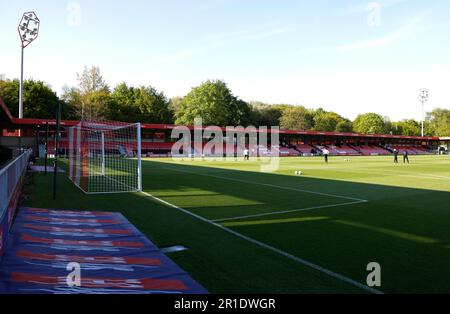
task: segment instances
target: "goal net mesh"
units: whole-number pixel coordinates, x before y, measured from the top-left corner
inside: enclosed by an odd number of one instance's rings
[[[132,192],[141,191],[141,166],[140,123],[131,124],[107,121],[82,121],[77,125],[69,129],[69,148],[68,152],[69,168],[69,177],[73,182],[77,186],[83,191],[90,194],[97,193],[109,193]]]

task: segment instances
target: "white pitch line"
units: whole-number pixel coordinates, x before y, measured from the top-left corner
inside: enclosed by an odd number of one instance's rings
[[[383,292],[379,290],[372,288],[350,278],[338,273],[334,272],[323,267],[298,257],[269,245],[262,242],[249,237],[237,232],[212,221],[166,201],[146,192],[142,191],[143,194],[161,203],[178,210],[184,213],[204,222],[212,225],[224,231],[234,235],[242,239],[261,247],[276,253],[304,265],[314,269],[336,279],[340,280],[361,289],[374,294],[383,294]]]
[[[314,191],[295,188],[291,187],[283,186],[272,184],[258,182],[233,178],[214,175],[195,172],[184,170],[177,169],[170,167],[165,167],[165,169],[170,170],[177,172],[187,173],[196,175],[217,178],[232,181],[245,183],[249,184],[253,184],[270,187],[301,192],[320,195],[332,197],[352,200],[357,201],[368,201],[368,200],[357,198],[346,196],[332,194]]]
[[[211,221],[217,222],[220,222],[250,218],[266,216],[273,215],[289,213],[305,211],[308,211],[318,209],[336,207],[348,205],[364,203],[369,202],[365,200],[361,201],[356,201],[344,203],[342,203],[327,205],[311,207],[296,209],[270,212],[257,214],[240,216],[228,218],[215,219]]]
[[[376,170],[370,170],[366,168],[355,168],[351,170],[345,169],[347,170],[334,170],[335,172],[348,173],[353,173],[362,174],[360,173],[371,174],[384,175],[391,176],[408,177],[437,180],[442,179],[450,180],[450,177],[435,175],[431,174],[417,173],[416,175],[412,174],[409,174],[401,171],[389,170],[383,170],[383,172],[380,172]]]

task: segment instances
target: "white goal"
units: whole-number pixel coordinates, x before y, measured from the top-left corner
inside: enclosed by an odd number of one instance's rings
[[[69,169],[68,174],[73,183],[87,194],[104,193],[137,192],[142,190],[141,144],[141,128],[140,123],[130,124],[117,122],[103,121],[82,121],[77,125],[69,129],[69,144],[68,151]]]

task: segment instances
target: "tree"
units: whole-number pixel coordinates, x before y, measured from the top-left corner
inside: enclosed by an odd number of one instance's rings
[[[108,113],[108,117],[112,120],[125,121],[129,119],[134,119],[136,114],[135,105],[136,95],[135,88],[129,86],[123,82],[118,85],[111,94],[111,101],[109,104]]]
[[[250,111],[249,105],[243,101],[234,96],[224,81],[217,80],[213,81],[209,80],[194,88],[184,97],[178,110],[175,114],[176,119],[174,123],[178,124],[193,125],[195,117],[202,117],[204,125],[216,125],[220,126],[235,125],[242,125],[246,124]]]
[[[427,134],[435,136],[450,136],[450,110],[441,108],[436,108],[431,112],[427,113],[426,121],[427,127]]]
[[[128,122],[134,122],[139,121],[145,123],[173,123],[173,115],[169,108],[169,102],[163,93],[150,86],[147,87],[143,86],[137,88],[129,86],[125,83],[120,83],[111,94],[111,102],[108,103],[108,117],[110,119]]]
[[[259,102],[250,103],[251,108],[250,117],[250,123],[255,126],[265,126],[269,127],[274,126],[280,126],[280,120],[283,111],[286,106],[284,105],[274,105],[266,104]]]
[[[60,100],[54,91],[42,81],[29,80],[25,80],[23,88],[23,100],[24,118],[55,118],[56,113],[56,109]],[[0,80],[0,96],[8,107],[13,116],[18,116],[19,96],[20,83],[18,79],[12,80]],[[62,117],[66,118],[67,114],[67,110],[63,110]]]
[[[339,115],[333,112],[324,112],[326,113],[321,113],[315,116],[314,121],[314,130],[318,131],[327,132],[332,132],[336,131],[336,128],[339,122],[343,121],[343,118]]]
[[[107,118],[107,109],[111,100],[109,87],[105,82],[98,67],[94,66],[90,68],[85,67],[82,74],[77,74],[78,83],[78,87],[73,87],[71,88],[65,87],[62,97],[67,105],[72,108],[71,115],[76,119],[102,119]]]
[[[283,113],[280,119],[280,127],[284,129],[293,130],[308,130],[312,129],[313,125],[313,116],[311,112],[302,106],[293,106],[287,108],[283,110]]]
[[[104,90],[102,91],[109,91],[109,88],[102,76],[99,67],[93,66],[91,68],[85,67],[82,74],[77,73],[77,77],[79,84],[79,88],[80,92],[84,95],[92,92]]]
[[[180,96],[176,97],[172,97],[169,101],[169,109],[172,113],[174,115],[181,107],[183,99],[183,97],[179,97]]]
[[[140,121],[146,123],[172,123],[173,119],[173,115],[169,108],[169,102],[163,92],[159,92],[154,88],[150,86],[142,86],[135,90],[136,93],[135,104],[137,111],[137,115],[135,121]]]
[[[70,88],[67,85],[63,87],[63,94],[61,95],[61,99],[64,103],[63,108],[66,108],[68,119],[72,119],[76,120],[81,118],[82,114],[81,110],[82,106],[81,95],[75,87]]]
[[[69,115],[72,119],[103,119],[107,118],[107,109],[111,100],[109,90],[103,90],[91,91],[86,93],[82,93],[80,89],[74,87],[70,88],[65,86],[62,98],[65,103],[65,107],[70,108]]]
[[[353,128],[355,132],[366,134],[381,134],[386,133],[386,121],[382,116],[375,113],[367,113],[358,115],[356,119],[353,122]]]
[[[343,118],[336,126],[335,132],[353,132],[352,124],[350,120],[344,119]]]
[[[398,122],[394,122],[392,125],[392,130],[393,134],[397,135],[412,136],[419,136],[421,133],[421,127],[419,123],[413,119],[408,119],[410,120],[403,120]]]

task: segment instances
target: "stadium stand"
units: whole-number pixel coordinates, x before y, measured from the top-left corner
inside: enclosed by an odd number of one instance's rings
[[[291,157],[298,156],[300,155],[298,151],[292,148],[285,147],[281,146],[272,146],[272,154],[277,154],[282,157]]]
[[[391,153],[387,150],[381,147],[374,146],[370,146],[362,145],[364,146],[359,146],[355,147],[361,154],[367,156],[386,155],[387,155]]]
[[[448,138],[412,136],[404,136],[385,134],[366,134],[334,132],[305,131],[287,130],[278,130],[280,143],[284,143],[279,150],[281,156],[296,156],[298,152],[304,156],[321,154],[320,146],[327,146],[332,155],[384,155],[389,154],[389,145],[402,145],[411,147],[410,153],[423,154],[437,153],[440,141],[449,142]],[[44,147],[44,140],[46,136],[45,125],[49,126],[49,135],[48,151],[50,155],[54,155],[54,137],[55,119],[19,119],[14,117],[0,98],[0,145],[10,148],[15,152],[21,147],[32,147],[36,156],[43,156]],[[169,124],[150,124],[142,123],[142,152],[144,156],[169,157],[174,139],[171,139],[171,132],[178,126]],[[59,145],[63,154],[68,147],[67,128],[77,125],[79,121],[62,120],[61,125],[61,135]],[[254,154],[250,148],[250,155],[271,156],[270,147],[255,149]],[[234,156],[235,147],[232,152],[223,152]],[[22,128],[22,137],[18,132],[18,128]],[[187,126],[188,130],[193,130],[194,126]],[[211,153],[217,156],[218,152]],[[225,132],[227,128],[221,128]]]
[[[314,147],[310,145],[306,144],[297,144],[296,146],[296,150],[300,152],[303,156],[309,156],[313,154],[314,154]]]
[[[396,145],[392,145],[388,147],[391,149],[395,149],[394,148],[401,152],[406,151],[404,150],[408,151],[409,154],[418,155],[422,154],[424,155],[429,154],[433,154],[425,148],[424,147],[414,146],[406,146]]]
[[[348,156],[357,155],[361,155],[361,152],[358,151],[352,147],[348,145],[345,145],[337,146],[331,145],[332,149],[337,152],[338,155]]]

